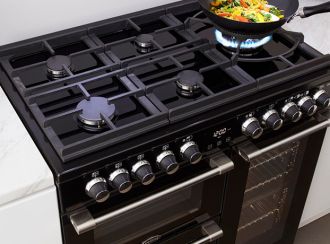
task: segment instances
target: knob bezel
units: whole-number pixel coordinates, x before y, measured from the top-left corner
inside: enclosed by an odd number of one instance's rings
[[[132,182],[130,181],[124,181],[126,182],[121,183],[119,187],[116,187],[113,183],[114,179],[118,176],[122,174],[127,174],[128,177],[130,177],[130,176],[129,172],[125,169],[124,168],[120,168],[112,172],[109,176],[109,182],[112,188],[116,189],[121,193],[125,193],[129,192],[132,188]],[[124,183],[125,184],[129,184],[128,187],[123,188]]]
[[[95,200],[96,202],[101,203],[107,201],[110,196],[110,191],[107,189],[101,191],[97,193],[95,197],[94,197],[90,195],[90,191],[92,187],[99,183],[105,183],[103,184],[107,185],[107,182],[105,178],[101,177],[97,177],[92,179],[86,184],[85,189],[85,191],[87,195]],[[104,195],[101,197],[99,196]]]
[[[312,105],[308,110],[307,112],[306,110],[306,115],[311,116],[313,116],[317,111],[317,106],[315,104],[313,99],[309,96],[306,96],[302,98],[298,101],[298,108],[299,106],[302,110],[303,108],[304,103],[308,102],[306,101],[310,101],[313,103],[313,107]]]
[[[139,178],[136,174],[136,173],[141,167],[146,166],[150,166],[151,168],[151,164],[146,160],[141,160],[137,162],[132,166],[131,174],[132,173],[133,178],[140,181],[142,185],[149,185],[155,180],[155,176],[153,172],[150,173],[144,176],[143,179],[139,179]],[[144,179],[147,177],[150,177],[150,179],[145,181]]]
[[[290,103],[285,104],[282,109],[281,112],[281,116],[284,118],[289,120],[293,122],[298,122],[302,117],[302,113],[299,108],[294,102],[290,102]],[[292,107],[296,107],[297,108],[297,112],[294,113],[293,118],[292,120],[292,118],[288,118],[287,113],[288,110],[292,108]]]
[[[172,156],[175,157],[175,155],[172,151],[168,150],[162,152],[156,157],[156,161],[160,169],[162,169],[161,165],[161,161],[166,157],[168,156]],[[175,164],[176,162],[176,167],[170,170],[169,169],[168,171],[169,165],[165,171],[168,175],[171,175],[175,173],[179,170],[179,165],[176,161]]]
[[[194,141],[190,141],[185,143],[180,147],[180,152],[183,158],[185,158],[184,153],[185,155],[186,150],[190,148],[191,147],[197,147],[198,151],[199,152],[196,152],[192,155],[188,159],[191,164],[195,164],[199,163],[202,159],[203,156],[201,152],[199,151],[198,146]],[[192,159],[197,155],[197,159],[193,160]]]
[[[254,117],[251,117],[244,121],[241,128],[243,134],[250,137],[254,139],[258,139],[263,133],[263,128],[261,127],[258,119]],[[250,136],[248,131],[247,133],[247,129],[250,124],[254,122],[257,122],[259,126],[256,130],[251,133],[251,135]]]
[[[173,152],[169,150],[167,150],[162,152],[157,156],[156,161],[158,164],[161,163],[162,160],[167,156],[175,156]]]
[[[324,108],[330,107],[330,97],[328,95],[327,91],[326,91],[322,89],[314,93],[313,98],[316,102],[316,103],[320,105]],[[326,100],[325,104],[321,104],[319,101],[319,99],[323,94],[329,97]]]
[[[268,111],[262,116],[262,121],[264,126],[271,129],[275,131],[280,129],[281,127],[282,129],[283,124],[283,120],[281,118],[279,114],[276,110],[273,109]],[[274,124],[274,126],[269,126],[268,123],[268,119],[273,115],[277,115],[278,117],[278,118]],[[277,124],[278,123],[280,124]]]

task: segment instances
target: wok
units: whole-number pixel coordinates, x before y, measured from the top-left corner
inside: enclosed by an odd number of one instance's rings
[[[233,33],[238,35],[249,36],[257,36],[274,32],[276,30],[296,16],[300,16],[302,18],[308,17],[317,14],[321,13],[330,12],[330,1],[319,5],[301,8],[298,12],[299,4],[299,0],[268,0],[269,5],[275,6],[282,10],[285,17],[277,21],[272,22],[260,23],[246,23],[228,19],[224,17],[219,16],[210,11],[210,2],[213,0],[198,0],[206,16],[216,25],[222,30],[226,32]]]

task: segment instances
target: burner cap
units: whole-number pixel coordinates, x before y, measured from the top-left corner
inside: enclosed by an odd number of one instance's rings
[[[142,48],[151,48],[153,45],[152,40],[153,42],[154,37],[150,34],[142,34],[138,36],[137,36],[135,40],[136,45]]]
[[[56,55],[51,57],[47,60],[47,70],[48,74],[51,78],[58,79],[67,76],[67,72],[66,72],[64,67],[62,66],[65,66],[69,69],[71,69],[71,64],[72,66],[71,59],[69,56],[60,55]]]
[[[193,96],[201,92],[201,87],[200,89],[199,83],[203,82],[204,81],[204,77],[198,72],[193,70],[185,70],[181,72],[178,75],[177,85],[180,90],[180,93],[185,96]]]
[[[141,53],[147,53],[151,51],[153,47],[153,42],[152,42],[154,38],[151,34],[142,34],[138,36],[137,36],[135,40],[135,43],[137,47],[137,50]]]
[[[82,110],[80,114],[78,116],[79,121],[81,122],[85,129],[93,131],[103,129],[106,124],[103,118],[104,117],[105,117],[111,120],[114,117],[115,113],[115,105],[113,104],[109,104],[107,99],[102,97],[90,97],[89,100],[83,99],[77,106],[77,110]]]

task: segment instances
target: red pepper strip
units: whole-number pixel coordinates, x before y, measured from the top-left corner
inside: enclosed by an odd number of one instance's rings
[[[249,7],[245,1],[244,0],[240,0],[241,7],[242,5],[244,8],[248,8]]]
[[[221,13],[220,13],[217,15],[223,17],[227,17],[231,16],[231,13],[225,12]]]

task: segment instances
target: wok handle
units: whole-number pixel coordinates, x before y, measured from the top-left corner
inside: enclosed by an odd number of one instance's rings
[[[302,18],[305,18],[313,15],[323,13],[330,12],[330,1],[327,2],[319,5],[318,5],[306,7],[302,8],[303,9],[299,12],[299,16]]]

